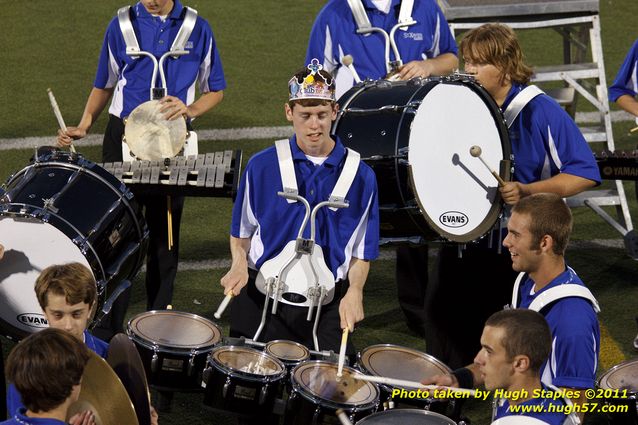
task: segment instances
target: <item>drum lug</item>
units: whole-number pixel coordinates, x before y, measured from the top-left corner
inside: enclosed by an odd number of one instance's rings
[[[313,425],[318,425],[319,423],[318,421],[320,413],[321,413],[321,406],[318,405],[315,410],[313,415],[312,424]]]
[[[268,383],[261,388],[258,402],[260,406],[263,405],[266,399],[268,387]]]
[[[195,369],[195,357],[197,353],[194,351],[193,351],[189,360],[187,368],[187,374],[189,377],[192,376]]]
[[[226,381],[224,384],[222,391],[222,395],[224,399],[225,398],[227,397],[228,390],[231,384],[231,381],[230,376],[227,376]]]
[[[153,373],[157,372],[159,359],[156,349],[157,348],[154,348],[151,363],[151,370]]]
[[[207,385],[210,378],[211,371],[211,367],[209,366],[208,366],[203,370],[202,375],[202,380],[201,384],[202,388],[206,388]]]

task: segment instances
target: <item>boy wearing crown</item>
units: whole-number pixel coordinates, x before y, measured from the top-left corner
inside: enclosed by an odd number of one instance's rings
[[[353,330],[355,324],[363,319],[363,289],[369,270],[369,262],[378,256],[379,225],[376,178],[371,168],[359,160],[358,154],[345,148],[339,139],[330,133],[332,122],[337,118],[338,106],[335,101],[335,87],[333,77],[322,68],[316,58],[309,65],[298,72],[289,80],[289,100],[284,106],[286,118],[292,123],[295,134],[289,139],[258,153],[251,158],[242,177],[233,211],[230,241],[232,264],[230,270],[220,281],[225,293],[236,295],[231,308],[231,336],[253,337],[259,325],[265,298],[254,283],[262,264],[277,257],[290,241],[295,241],[304,222],[306,208],[303,203],[290,201],[277,194],[289,188],[282,179],[286,173],[281,163],[290,161],[290,170],[298,195],[308,201],[311,209],[332,196],[342,173],[351,174],[350,185],[344,197],[347,208],[319,208],[314,219],[316,230],[314,234],[315,249],[322,248],[324,261],[334,280],[334,298],[329,303],[323,303],[317,333],[320,349],[338,351],[343,328]],[[313,321],[307,320],[308,309],[282,302],[278,305],[276,314],[269,314],[259,340],[288,339],[313,347]],[[305,226],[302,237],[311,237],[310,226]],[[356,157],[356,161],[346,161],[348,156]],[[348,353],[355,352],[350,344]],[[289,153],[282,157],[281,150]]]

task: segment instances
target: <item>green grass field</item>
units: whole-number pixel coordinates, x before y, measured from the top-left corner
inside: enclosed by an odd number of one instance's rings
[[[20,2],[0,1],[5,24],[0,33],[4,35],[0,56],[0,139],[54,135],[57,125],[46,95],[46,87],[52,88],[68,125],[73,125],[80,118],[87,95],[91,88],[104,29],[122,2],[111,0],[83,3],[72,0],[27,0]],[[263,2],[236,0],[230,2],[197,0],[187,3],[210,21],[217,39],[228,84],[223,103],[214,111],[197,120],[194,127],[202,129],[284,125],[283,104],[286,99],[286,84],[291,73],[302,65],[310,26],[324,0],[282,0]],[[636,354],[631,344],[637,330],[634,319],[638,312],[637,264],[622,249],[598,247],[588,249],[569,249],[567,258],[598,298],[602,311],[599,317],[604,327],[599,373]],[[408,330],[396,301],[393,260],[374,261],[366,288],[366,318],[352,337],[359,348],[378,343],[394,343],[425,350],[424,341]],[[221,260],[229,258],[227,239],[232,205],[230,199],[188,198],[182,222],[180,259],[184,261]],[[600,0],[604,55],[608,82],[612,79],[627,50],[638,35],[634,30],[638,4],[635,0]],[[211,318],[222,297],[219,281],[225,269],[180,271],[177,275],[174,308]],[[171,412],[160,414],[161,425],[233,423],[229,419],[213,414],[201,406],[200,394],[177,394]],[[559,63],[563,55],[559,36],[552,30],[520,32],[528,60],[535,65]],[[589,210],[576,209],[573,240],[620,239],[620,235]],[[271,140],[239,140],[235,141],[200,141],[200,152],[242,148],[244,160],[270,144]],[[26,165],[31,155],[31,150],[3,150],[0,162],[0,181]],[[144,274],[136,278],[128,318],[145,310]],[[614,124],[614,134],[618,148],[634,149],[638,138],[628,134],[632,122]],[[475,425],[489,423],[490,404],[473,402],[465,410]],[[625,182],[633,220],[638,220],[634,183]],[[79,142],[78,149],[89,159],[100,161],[99,147],[83,147]],[[99,134],[105,126],[104,114],[91,131]],[[601,415],[587,418],[589,424],[605,424]],[[489,270],[480,270],[484,280],[489,281]],[[227,334],[228,321],[224,318],[220,322]],[[5,351],[13,345],[3,338]]]

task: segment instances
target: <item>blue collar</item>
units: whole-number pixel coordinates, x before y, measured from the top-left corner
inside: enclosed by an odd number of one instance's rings
[[[151,19],[156,18],[148,12],[141,2],[138,2],[134,7],[136,16],[141,19]],[[178,19],[182,16],[183,6],[179,0],[174,0],[174,6],[170,13],[168,14],[167,19]]]
[[[335,140],[335,145],[333,149],[326,160],[323,165],[328,165],[334,167],[338,167],[344,159],[347,151],[337,136],[333,136],[333,140]],[[298,147],[295,134],[290,140],[291,147],[292,157],[294,161],[308,161],[306,154]]]
[[[512,87],[510,89],[502,106],[501,105],[501,110],[505,111],[513,99],[524,89],[525,89],[526,85],[518,83],[512,83]]]

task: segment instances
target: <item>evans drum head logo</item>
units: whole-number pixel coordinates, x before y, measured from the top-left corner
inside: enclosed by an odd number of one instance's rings
[[[17,320],[21,323],[30,327],[39,328],[48,328],[48,323],[46,319],[43,314],[31,313],[25,313],[17,316]]]
[[[461,212],[455,211],[449,211],[440,215],[439,222],[444,226],[452,228],[457,228],[465,226],[469,221],[467,215]]]

